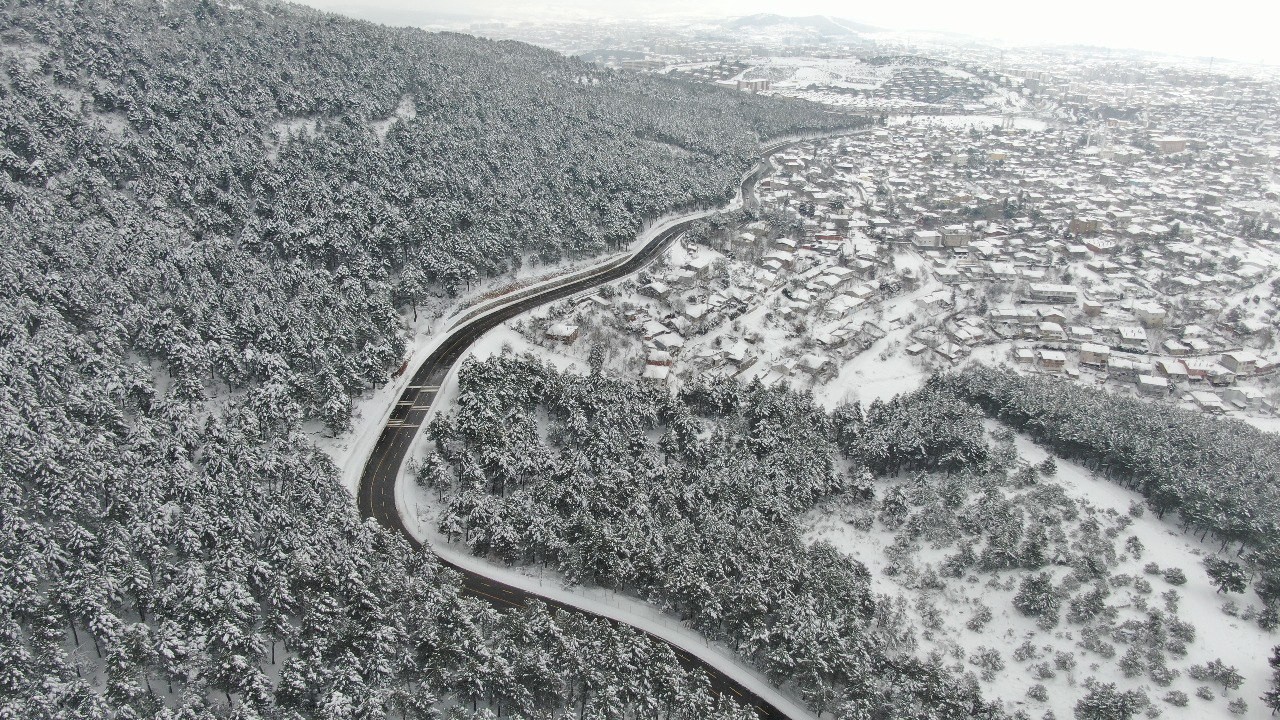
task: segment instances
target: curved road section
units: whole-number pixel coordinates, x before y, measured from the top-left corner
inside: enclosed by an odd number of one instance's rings
[[[448,373],[474,341],[498,325],[529,310],[633,274],[657,258],[692,225],[696,217],[670,225],[624,262],[606,265],[600,272],[555,285],[477,316],[454,330],[417,368],[390,415],[362,472],[357,500],[362,517],[372,518],[387,528],[401,533],[415,549],[423,546],[406,526],[396,506],[395,487],[402,464]],[[552,608],[595,615],[591,612],[504,583],[440,558],[441,563],[460,574],[464,590],[501,608],[521,607],[535,599]],[[666,639],[638,628],[636,630],[671,646],[683,665],[706,671],[713,689],[755,709],[760,718],[796,720],[717,668]],[[756,185],[770,168],[768,157],[799,140],[791,140],[766,148],[755,170],[744,179],[740,193],[744,203],[753,196]]]

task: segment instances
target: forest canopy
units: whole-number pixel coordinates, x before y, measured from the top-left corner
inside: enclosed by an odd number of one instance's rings
[[[525,45],[375,26],[276,2],[140,1],[0,3],[0,638],[0,715],[8,717],[428,717],[517,712],[584,715],[743,718],[746,711],[713,698],[700,674],[683,671],[668,649],[626,630],[538,609],[503,615],[460,595],[458,579],[400,539],[359,520],[330,462],[300,430],[307,419],[320,419],[335,433],[349,425],[352,395],[386,380],[406,350],[400,311],[434,294],[446,295],[533,257],[548,260],[609,249],[630,239],[644,219],[681,208],[722,203],[765,137],[856,122],[806,106],[605,70]]]

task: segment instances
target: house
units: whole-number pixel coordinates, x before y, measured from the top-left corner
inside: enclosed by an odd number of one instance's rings
[[[1133,312],[1141,324],[1146,327],[1159,327],[1164,325],[1167,314],[1165,309],[1159,305],[1153,302],[1140,302],[1133,305]]]
[[[918,230],[912,233],[911,240],[912,244],[919,248],[929,249],[942,247],[942,237],[940,233],[930,230]]]
[[[1114,253],[1117,247],[1117,243],[1113,240],[1105,238],[1092,238],[1085,240],[1084,244],[1089,251],[1098,254],[1110,254]]]
[[[1167,378],[1172,382],[1184,382],[1188,380],[1188,374],[1186,368],[1180,363],[1176,361],[1162,359],[1156,361],[1155,365],[1158,373],[1162,376]]]
[[[1194,391],[1190,394],[1192,402],[1202,411],[1217,414],[1225,413],[1225,408],[1221,400],[1216,394],[1206,391]]]
[[[951,225],[943,228],[942,233],[942,242],[943,246],[953,248],[967,246],[972,238],[972,232],[965,225]]]
[[[1183,152],[1187,149],[1187,139],[1185,138],[1170,136],[1155,138],[1153,141],[1161,154],[1173,154]]]
[[[650,340],[660,335],[670,332],[670,330],[666,325],[654,320],[648,320],[644,322],[641,331],[642,337],[646,340]]]
[[[1078,342],[1083,342],[1087,343],[1092,341],[1095,337],[1095,333],[1092,328],[1085,326],[1069,326],[1067,329],[1068,338],[1073,341]]]
[[[1111,349],[1103,345],[1088,343],[1084,343],[1080,349],[1080,363],[1082,364],[1100,367],[1106,367],[1110,358]]]
[[[1108,377],[1117,381],[1130,382],[1136,382],[1138,377],[1143,374],[1151,374],[1148,365],[1127,358],[1113,357],[1108,362]]]
[[[1263,393],[1259,390],[1255,388],[1241,387],[1232,387],[1226,389],[1223,394],[1223,400],[1241,410],[1256,410],[1261,407],[1264,397]]]
[[[1071,234],[1076,235],[1095,233],[1100,230],[1102,222],[1099,218],[1086,216],[1071,218],[1068,228]]]
[[[566,344],[571,344],[577,340],[579,336],[579,326],[565,323],[556,323],[548,327],[545,334],[546,338]]]
[[[685,263],[683,267],[693,273],[696,277],[703,278],[707,276],[710,272],[712,264],[712,259],[707,257],[701,257],[692,259]]]
[[[1064,340],[1065,336],[1062,326],[1054,322],[1043,322],[1039,324],[1039,336],[1044,339],[1049,340]]]
[[[1137,351],[1145,351],[1148,349],[1147,336],[1145,330],[1140,327],[1131,327],[1127,326],[1118,328],[1120,340],[1120,346],[1125,349],[1129,349]]]
[[[1062,324],[1066,322],[1066,314],[1057,308],[1037,308],[1037,314],[1041,321]]]
[[[1066,357],[1064,353],[1060,351],[1050,350],[1041,350],[1037,352],[1040,367],[1049,370],[1060,370],[1065,367]]]
[[[1192,381],[1202,381],[1207,380],[1210,369],[1217,364],[1216,361],[1204,358],[1186,358],[1179,361],[1185,369],[1187,378]]]
[[[798,365],[802,371],[812,376],[816,376],[827,370],[833,366],[832,361],[828,358],[814,353],[810,353],[801,358]]]
[[[684,338],[676,332],[668,332],[652,338],[657,348],[668,351],[676,351],[684,347]]]
[[[645,368],[642,374],[642,379],[647,382],[657,385],[666,385],[669,379],[671,368],[669,365],[662,365],[646,364]]]
[[[1170,381],[1166,378],[1146,374],[1138,375],[1137,382],[1138,390],[1141,394],[1151,396],[1164,396],[1168,394],[1170,389]]]
[[[1026,347],[1017,347],[1013,349],[1013,356],[1016,363],[1023,364],[1029,364],[1033,362],[1035,357],[1034,351]]]
[[[638,292],[643,295],[659,299],[666,299],[669,295],[672,289],[667,284],[660,281],[655,280],[639,288]]]
[[[1223,387],[1233,384],[1236,379],[1236,373],[1220,364],[1215,364],[1209,369],[1207,378],[1211,385]]]
[[[654,349],[650,351],[646,361],[648,365],[672,366],[672,356],[668,351]]]
[[[1033,301],[1061,303],[1066,302],[1075,303],[1079,296],[1079,291],[1076,287],[1069,285],[1043,283],[1030,284],[1029,291],[1029,296]]]
[[[689,322],[692,328],[699,329],[710,323],[711,310],[708,304],[704,303],[688,303],[682,312],[683,318]]]
[[[940,289],[933,292],[928,295],[918,298],[914,302],[919,308],[927,312],[935,312],[951,305],[951,293],[945,290]]]
[[[1221,356],[1220,364],[1237,375],[1253,375],[1256,369],[1258,358],[1254,353],[1242,350],[1225,353]]]

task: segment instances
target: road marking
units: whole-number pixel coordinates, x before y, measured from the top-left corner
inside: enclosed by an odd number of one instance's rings
[[[471,591],[475,593],[512,607],[520,607],[509,600],[492,595],[478,590],[472,589]]]

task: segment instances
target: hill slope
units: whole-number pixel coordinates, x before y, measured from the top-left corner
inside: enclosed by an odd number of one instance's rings
[[[628,633],[534,611],[505,617],[458,597],[456,580],[385,532],[359,522],[331,464],[297,432],[302,420],[318,416],[336,431],[349,421],[351,393],[385,380],[404,350],[397,307],[510,268],[529,252],[551,257],[601,249],[628,239],[644,216],[722,199],[763,136],[848,122],[807,107],[604,71],[523,45],[379,27],[271,2],[139,1],[0,5],[0,628],[0,713],[17,717],[327,717],[430,716],[441,706],[616,715],[652,702],[674,717],[734,717],[738,709],[715,709],[699,678],[684,675],[668,652]]]

